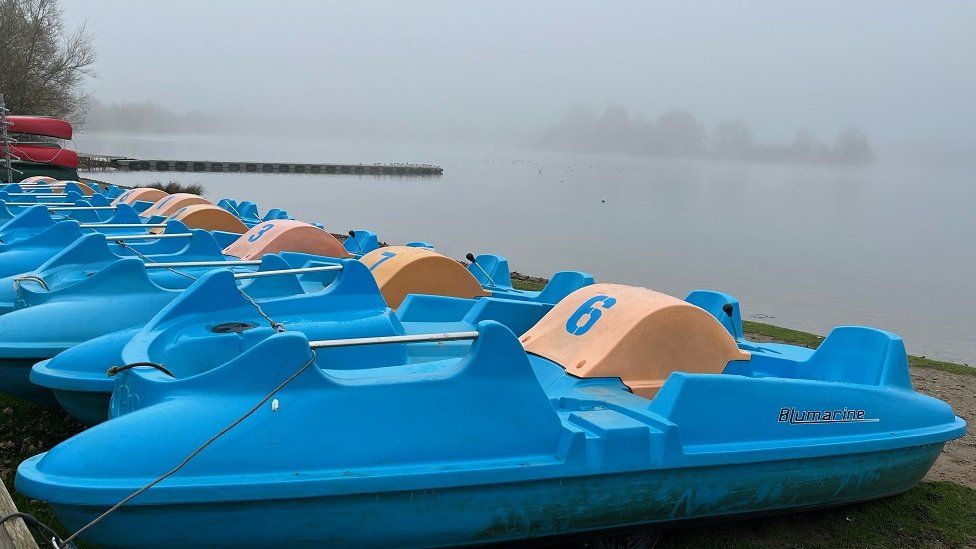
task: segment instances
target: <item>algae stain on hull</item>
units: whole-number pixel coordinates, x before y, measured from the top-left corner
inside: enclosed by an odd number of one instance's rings
[[[550,485],[512,487],[523,492],[520,505],[509,500],[502,504],[503,510],[492,518],[489,526],[474,536],[474,542],[500,541],[529,537],[559,535],[587,531],[694,519],[796,510],[839,505],[894,495],[907,490],[919,482],[942,450],[942,443],[899,451],[880,452],[835,458],[808,459],[713,468],[687,469],[663,473],[625,474],[563,480],[557,488]]]

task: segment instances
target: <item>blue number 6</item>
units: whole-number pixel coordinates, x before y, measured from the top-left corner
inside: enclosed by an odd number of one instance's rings
[[[566,325],[566,329],[568,333],[575,336],[579,336],[588,332],[602,316],[602,310],[609,309],[614,306],[617,300],[606,295],[598,295],[592,297],[583,303],[568,319]],[[580,323],[584,316],[588,318],[582,325]]]

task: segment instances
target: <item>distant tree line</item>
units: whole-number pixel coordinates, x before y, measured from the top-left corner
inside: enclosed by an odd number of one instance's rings
[[[755,140],[748,124],[740,119],[720,122],[710,131],[689,112],[677,110],[664,113],[653,120],[631,116],[625,107],[610,106],[599,116],[589,107],[577,106],[570,109],[560,122],[548,128],[543,134],[540,144],[543,148],[569,152],[610,153],[669,158],[713,158],[775,163],[800,163],[842,165],[864,165],[873,162],[874,153],[865,135],[855,128],[846,129],[829,142],[816,139],[805,130],[800,130],[791,142],[779,144],[760,143]]]
[[[105,103],[92,99],[89,105],[87,129],[93,131],[132,133],[167,134],[193,133],[198,134],[211,133],[220,133],[231,124],[222,116],[200,111],[191,111],[183,113],[174,112],[148,100],[139,102]]]

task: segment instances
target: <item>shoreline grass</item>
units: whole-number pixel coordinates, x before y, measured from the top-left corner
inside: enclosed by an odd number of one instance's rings
[[[185,193],[200,195],[204,194],[204,186],[200,184],[185,184],[172,180],[165,183],[160,181],[156,181],[144,186],[148,188],[154,188],[162,190],[168,194]]]
[[[823,340],[823,336],[811,333],[753,321],[743,321],[743,330],[746,336],[753,335],[771,339],[779,342],[816,349]],[[961,375],[976,376],[976,368],[968,365],[930,359],[922,356],[908,355],[909,366],[914,367],[934,369]]]

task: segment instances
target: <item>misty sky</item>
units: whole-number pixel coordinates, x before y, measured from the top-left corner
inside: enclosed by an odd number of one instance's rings
[[[501,131],[535,128],[554,122],[571,105],[585,102],[601,110],[610,103],[653,117],[672,108],[689,110],[710,126],[724,118],[746,118],[760,139],[788,139],[800,126],[827,137],[855,124],[878,142],[918,139],[976,144],[976,2],[691,2],[300,2],[64,0],[65,16],[70,26],[86,20],[95,37],[99,60],[91,87],[97,99],[108,102],[152,100],[171,109],[283,115],[430,131],[455,130]]]

